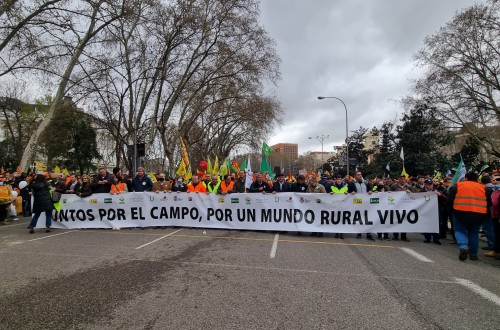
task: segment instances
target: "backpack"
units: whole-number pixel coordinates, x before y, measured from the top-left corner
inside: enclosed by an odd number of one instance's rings
[[[0,186],[0,204],[7,204],[11,202],[12,196],[11,191],[9,186],[4,184]]]

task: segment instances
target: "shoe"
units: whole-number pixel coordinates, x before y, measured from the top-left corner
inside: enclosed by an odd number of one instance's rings
[[[496,253],[495,251],[490,251],[486,253],[485,252],[485,257],[493,257],[500,256],[500,253]]]
[[[317,233],[318,238],[319,237],[323,237],[325,235],[321,232],[319,233]]]
[[[478,257],[476,256],[469,256],[469,260],[478,260]]]
[[[362,237],[361,234],[357,234],[356,239],[360,239]]]
[[[442,245],[443,244],[439,241],[433,241],[433,243],[438,245]]]
[[[464,250],[460,250],[459,256],[459,260],[464,261],[467,259],[469,252],[469,250],[467,249],[462,249]]]
[[[407,238],[402,238],[401,240],[406,242],[410,242],[411,241]]]
[[[428,240],[425,240],[422,242],[426,243],[430,243],[432,241]]]
[[[335,233],[335,238],[339,238],[340,237],[338,233],[336,235]]]
[[[344,235],[342,234],[340,234],[340,239],[344,239]]]
[[[36,231],[32,228],[30,228],[29,233],[32,234]]]
[[[297,235],[300,236],[303,234],[300,232],[296,232]]]
[[[48,227],[45,231],[46,233],[50,233],[51,231]]]
[[[392,239],[395,241],[399,240],[399,237],[393,237]]]
[[[1,220],[0,225],[9,225],[10,223],[6,221],[2,221]]]
[[[16,221],[20,220],[16,217],[12,219],[12,221]]]
[[[482,250],[493,251],[494,249],[495,248],[488,246],[484,246],[486,247],[481,247]]]
[[[27,229],[33,229],[33,227],[32,226],[28,226]]]
[[[451,241],[453,242],[449,242],[449,244],[455,245],[458,243],[455,241]]]
[[[318,233],[314,232],[309,235],[311,236],[317,236],[317,234]]]
[[[367,236],[367,240],[375,241],[376,240],[372,237],[374,236],[369,235],[371,236]]]
[[[389,237],[384,238],[385,241],[389,241],[393,240]]]

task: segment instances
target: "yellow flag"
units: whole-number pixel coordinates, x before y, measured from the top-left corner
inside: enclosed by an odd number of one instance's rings
[[[182,150],[182,154],[181,161],[177,170],[176,173],[179,176],[183,176],[184,178],[184,182],[188,182],[191,178],[192,177],[191,166],[190,166],[188,154],[187,149],[181,136],[180,138],[181,146]]]
[[[407,180],[409,177],[409,175],[406,171],[404,165],[403,167],[403,171],[402,169],[401,175],[404,175]]]
[[[147,175],[151,178],[152,182],[157,182],[156,176],[155,176],[153,172],[152,172]]]
[[[59,174],[61,173],[61,171],[59,167],[57,165],[54,169],[54,173]]]
[[[62,172],[63,172],[64,175],[68,176],[69,174],[69,170],[68,172],[67,168],[64,168]]]
[[[214,162],[213,166],[213,170],[212,174],[214,175],[218,175],[219,173],[219,169],[218,156],[216,156]]]

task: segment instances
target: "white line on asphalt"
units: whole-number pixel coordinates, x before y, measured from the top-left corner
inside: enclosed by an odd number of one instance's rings
[[[429,262],[431,263],[434,261],[413,250],[409,248],[403,247],[400,248],[400,249],[417,259],[417,260],[425,262]]]
[[[270,258],[273,259],[274,259],[276,254],[278,243],[279,238],[279,234],[276,234],[273,243],[272,248],[270,254]]]
[[[465,279],[455,278],[455,281],[459,284],[471,290],[480,295],[486,299],[491,301],[497,305],[500,306],[500,297],[493,293],[485,289],[470,281]]]
[[[57,236],[66,234],[74,232],[75,230],[71,231],[69,231],[57,234],[50,235],[34,239],[28,240],[25,242],[30,242],[44,239]]]
[[[136,249],[140,249],[151,244],[156,242],[160,240],[175,234],[181,231],[183,229],[180,229],[178,230],[166,235],[152,241],[148,243],[147,243],[135,248]]]

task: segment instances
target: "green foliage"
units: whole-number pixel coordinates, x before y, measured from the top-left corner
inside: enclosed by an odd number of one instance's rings
[[[444,172],[449,168],[450,163],[446,156],[442,153],[443,147],[451,144],[452,140],[451,135],[447,133],[443,122],[434,116],[434,109],[424,102],[419,102],[409,111],[404,115],[401,125],[397,127],[397,136],[399,143],[397,151],[398,156],[402,146],[404,149],[404,163],[407,173],[413,176],[432,174],[437,170]],[[398,170],[402,169],[402,161],[399,157],[398,163],[393,165],[399,166]]]
[[[65,151],[65,159],[64,164],[70,171],[78,171],[81,175],[85,172],[97,169],[92,160],[100,158],[97,147],[96,137],[96,133],[90,122],[89,118],[82,115],[80,115],[81,118],[74,122],[71,128],[71,140],[70,149]]]
[[[473,137],[469,137],[466,142],[462,147],[460,151],[452,156],[452,163],[457,165],[460,161],[460,157],[461,155],[467,170],[474,167],[478,167],[479,163],[480,145],[478,141]]]
[[[357,168],[361,170],[365,168],[367,164],[367,158],[369,151],[364,150],[364,138],[368,130],[369,129],[361,127],[351,133],[348,139],[349,149],[349,159],[355,159],[355,161],[350,163],[350,174]]]

